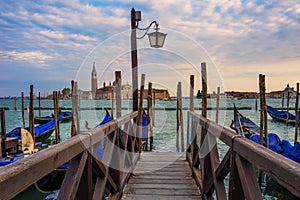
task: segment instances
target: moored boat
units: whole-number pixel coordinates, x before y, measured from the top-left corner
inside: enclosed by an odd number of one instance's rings
[[[295,116],[295,115],[289,112],[283,110],[279,110],[270,106],[267,106],[267,111],[272,118],[278,121],[287,123],[291,124],[295,124],[296,117]],[[298,125],[300,125],[300,115],[299,113],[298,121]]]
[[[34,119],[34,123],[37,124],[43,124],[47,123],[53,119],[54,119],[54,118],[53,114],[52,116],[36,117]],[[62,119],[61,120],[62,123],[71,121],[72,119],[72,112],[70,111],[64,111],[62,112],[61,112],[59,116],[61,116]]]

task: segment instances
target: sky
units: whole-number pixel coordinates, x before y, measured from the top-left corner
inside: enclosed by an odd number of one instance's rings
[[[110,0],[99,1],[79,0],[62,1],[58,0],[30,1],[26,0],[0,0],[0,96],[20,96],[21,91],[28,95],[30,85],[34,84],[34,92],[44,94],[70,86],[71,80],[77,80],[81,90],[90,90],[91,86],[90,76],[94,61],[96,65],[99,87],[104,82],[108,83],[114,81],[114,71],[121,70],[122,74],[122,82],[131,84],[130,33],[130,10],[134,8],[142,12],[142,20],[138,27],[147,27],[153,19],[159,23],[160,31],[168,34],[163,49],[154,49],[149,47],[147,36],[137,41],[139,65],[139,76],[146,73],[146,82],[151,81],[156,88],[168,88],[175,95],[178,81],[183,83],[183,95],[188,95],[188,84],[190,74],[195,75],[196,90],[201,89],[201,63],[205,62],[207,67],[208,87],[209,92],[214,92],[219,85],[222,91],[258,91],[258,80],[259,74],[266,74],[266,91],[281,90],[289,83],[294,88],[299,81],[300,73],[300,2],[293,0],[280,1],[276,0],[200,0],[154,0],[150,1],[142,0],[133,1],[125,0],[114,1]],[[144,31],[137,31],[139,36],[143,35]],[[151,26],[149,32],[154,31]]]

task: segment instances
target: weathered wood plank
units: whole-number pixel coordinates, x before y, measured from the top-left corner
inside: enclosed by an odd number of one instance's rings
[[[138,183],[138,184],[135,182],[132,183],[127,185],[127,187],[131,187],[130,188],[135,190],[140,189],[154,189],[165,190],[163,189],[170,190],[187,190],[192,189],[197,190],[197,186],[194,184],[188,185],[184,183],[179,184],[173,183],[169,183],[169,181],[164,182],[166,183]]]
[[[68,170],[66,174],[57,199],[60,200],[74,199],[76,195],[76,192],[80,182],[84,169],[86,161],[88,156],[88,152],[86,151],[81,155],[79,155],[72,159]]]
[[[185,159],[185,153],[161,153],[151,152],[141,154],[141,158],[133,171],[133,175],[128,184],[122,197],[122,199],[184,199],[182,198],[193,199],[189,197],[195,197],[200,198],[200,194],[197,186],[195,181],[192,177],[192,173],[187,161]]]
[[[154,194],[161,195],[178,196],[176,195],[187,196],[197,196],[199,195],[199,191],[196,189],[184,189],[180,190],[176,189],[161,189],[157,188],[147,189],[140,189],[128,188],[125,192],[125,194],[137,194],[150,195]]]
[[[200,198],[199,194],[198,196],[161,196],[153,194],[152,195],[128,194],[124,194],[122,198],[122,200],[153,200],[153,199],[158,200],[180,200],[184,199],[193,200],[199,200]]]

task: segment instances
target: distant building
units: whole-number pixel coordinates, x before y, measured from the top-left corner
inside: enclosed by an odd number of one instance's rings
[[[132,99],[132,89],[131,84],[130,86],[128,82],[127,84],[121,86],[121,98],[124,99]]]
[[[113,97],[113,92],[115,88],[116,87],[112,85],[111,82],[110,82],[108,86],[107,86],[105,82],[103,82],[103,87],[96,90],[95,100],[96,99],[112,99]]]
[[[170,98],[170,96],[168,90],[164,89],[154,89],[156,88],[152,89],[152,97],[156,99],[165,100],[171,99]],[[148,89],[145,89],[143,94],[143,98],[146,99],[148,96]]]
[[[95,98],[96,92],[98,87],[97,82],[97,73],[95,67],[95,61],[93,64],[93,68],[91,74],[91,86],[92,98]]]

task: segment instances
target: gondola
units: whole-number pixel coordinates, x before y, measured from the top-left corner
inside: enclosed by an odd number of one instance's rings
[[[273,151],[282,155],[296,162],[299,162],[300,154],[300,143],[298,142],[294,145],[292,145],[289,141],[284,139],[282,141],[280,138],[276,133],[268,133],[268,148]],[[259,144],[260,144],[260,140],[259,127],[254,122],[240,114],[236,107],[234,105],[234,120],[232,123],[231,128],[233,128],[237,133],[245,136],[251,140]],[[265,139],[263,139],[263,146],[265,143]]]
[[[44,124],[37,126],[34,127],[35,139],[36,142],[41,142],[49,138],[53,132],[55,127],[55,120],[53,117],[50,121]],[[14,137],[19,139],[20,141],[21,139],[21,127],[18,127],[14,129],[6,134],[6,137]],[[58,118],[58,122],[59,122],[63,119],[62,118],[60,115]],[[29,127],[24,128],[29,131]]]
[[[295,115],[289,112],[281,110],[278,110],[270,106],[267,106],[267,111],[271,117],[275,120],[282,122],[291,124],[295,124],[295,122],[296,118]],[[298,125],[300,125],[300,113],[298,116]]]
[[[36,117],[34,119],[34,123],[37,124],[43,124],[47,123],[53,119],[54,118],[53,114],[52,116]],[[58,115],[62,117],[61,122],[61,123],[68,122],[72,120],[72,112],[70,111],[63,111]]]

